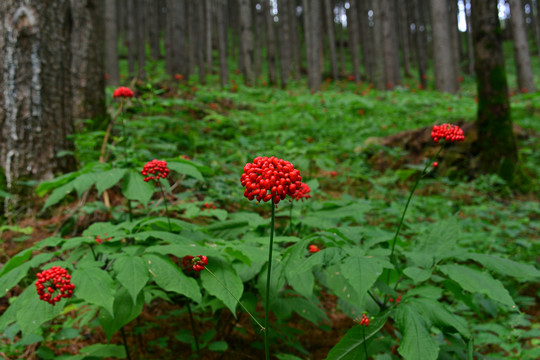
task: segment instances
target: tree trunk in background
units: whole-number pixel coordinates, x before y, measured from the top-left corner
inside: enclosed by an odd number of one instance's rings
[[[194,5],[196,8],[196,19],[195,24],[197,29],[196,36],[196,52],[197,62],[199,81],[202,84],[206,84],[206,68],[204,52],[205,48],[203,45],[205,42],[205,20],[204,5],[203,1],[196,1]]]
[[[73,119],[87,119],[102,118],[106,117],[105,96],[105,57],[104,0],[71,0],[73,24],[73,32],[71,36],[72,61],[71,68],[72,95]]]
[[[241,51],[240,55],[242,59],[244,81],[246,85],[253,85],[255,81],[254,68],[253,70],[254,51],[252,23],[251,15],[250,0],[239,0],[239,7],[240,35]]]
[[[373,20],[373,36],[374,50],[372,55],[373,61],[373,71],[375,83],[375,87],[379,90],[384,91],[385,89],[384,59],[384,53],[382,45],[383,41],[382,28],[381,2],[378,0],[372,2]]]
[[[421,7],[422,3],[421,0],[414,0],[415,36],[415,40],[416,54],[419,78],[419,82],[423,89],[427,89],[427,74],[426,76],[428,54],[425,34],[427,30],[425,20],[423,16],[424,11],[421,11]]]
[[[473,35],[477,81],[478,97],[478,115],[476,123],[478,134],[478,139],[475,145],[476,151],[479,155],[479,164],[482,171],[490,173],[497,173],[510,184],[513,183],[518,161],[516,140],[513,132],[508,95],[508,89],[503,56],[501,30],[499,22],[497,4],[497,0],[471,0]]]
[[[393,30],[394,24],[391,9],[393,0],[380,0],[380,15],[377,20],[381,20],[382,34],[383,60],[384,62],[384,78],[386,89],[391,90],[397,83],[397,76],[395,66],[395,59],[399,57],[396,50],[393,37]]]
[[[262,71],[262,50],[264,42],[264,15],[261,10],[261,2],[257,1],[256,4],[252,4],[252,14],[254,14],[254,31],[254,35],[256,39],[254,41],[254,66],[255,80],[258,84]],[[260,7],[257,10],[257,4]]]
[[[330,0],[324,0],[324,9],[325,19],[328,35],[328,42],[330,57],[331,72],[333,80],[337,80],[338,78],[337,57],[335,43],[336,43],[334,29],[335,29],[334,24],[334,15]]]
[[[147,14],[146,19],[147,30],[150,49],[152,59],[157,60],[161,57],[160,42],[160,29],[159,22],[160,2],[153,0],[145,0],[145,5]],[[106,0],[104,1],[108,2],[111,0]]]
[[[48,2],[37,0],[1,0],[0,6],[0,165],[4,171],[8,190],[16,193],[21,190],[17,185],[17,181],[31,179],[40,180],[51,179],[59,172],[74,170],[75,162],[73,155],[56,156],[59,152],[75,150],[73,144],[67,137],[73,133],[71,78],[71,48],[72,18],[69,0],[59,0]]]
[[[470,13],[470,4],[470,0],[463,0],[465,5],[466,13],[466,18],[465,16],[466,23],[467,51],[467,67],[468,75],[474,75],[474,55],[473,46],[472,31]],[[467,9],[468,4],[469,8]]]
[[[221,87],[227,86],[228,82],[228,75],[227,52],[227,29],[225,25],[225,17],[226,7],[225,0],[217,0],[216,12],[216,30],[218,43],[219,61],[219,65],[220,81]]]
[[[459,89],[453,56],[453,51],[451,40],[451,33],[449,25],[447,2],[439,0],[430,0],[431,8],[433,43],[433,54],[435,81],[435,88],[440,91],[454,93]]]
[[[198,33],[197,35],[198,27],[196,13],[196,3],[201,0],[186,0],[186,17],[182,19],[177,19],[177,21],[185,21],[187,24],[187,49],[188,63],[187,70],[190,75],[194,70],[196,66],[197,58],[197,48],[203,45],[201,43],[197,43],[198,39]]]
[[[537,51],[537,55],[539,55],[540,57],[540,35],[538,25],[537,17],[535,14],[535,1],[531,0],[527,0],[526,3],[529,6],[530,12],[528,16],[530,23],[531,32],[533,36],[533,42],[535,46]]]
[[[357,0],[358,8],[357,7],[358,17],[358,23],[360,28],[360,32],[362,53],[362,57],[364,68],[364,73],[367,79],[370,83],[374,83],[373,66],[373,42],[372,31],[369,25],[368,8],[368,2],[365,0]]]
[[[399,50],[400,49],[398,31],[399,33],[399,24],[397,11],[398,5],[397,0],[390,0],[389,14],[391,21],[390,25],[392,41],[393,43],[394,61],[393,60],[394,68],[395,84],[399,85],[402,84],[401,66]]]
[[[345,74],[346,70],[345,69],[345,32],[343,24],[340,21],[338,24],[339,50],[339,65],[340,70],[339,71],[341,75]]]
[[[535,4],[536,5],[531,8],[534,12],[533,16],[535,20],[536,31],[537,41],[537,50],[539,58],[540,58],[540,0],[534,0]]]
[[[212,34],[212,16],[214,3],[210,0],[206,0],[204,5],[205,17],[205,48],[206,62],[207,72],[211,74],[213,73],[213,57]]]
[[[135,33],[137,52],[137,77],[142,78],[146,78],[146,50],[145,43],[146,45],[145,28],[145,4],[144,0],[134,0],[134,4],[135,24]]]
[[[405,0],[398,0],[398,5],[399,15],[398,13],[399,32],[400,36],[399,36],[402,53],[404,72],[406,77],[411,77],[410,70],[410,61],[409,63],[410,55],[409,56],[410,50],[409,37],[410,27],[408,21],[408,10],[406,5]]]
[[[106,84],[109,86],[118,86],[120,82],[119,74],[118,49],[117,14],[116,16],[117,5],[117,1],[109,0],[105,2],[105,62]]]
[[[347,11],[348,44],[352,59],[353,70],[353,74],[355,81],[359,82],[361,80],[360,65],[359,38],[358,11],[357,0],[353,0],[349,2],[350,7]]]
[[[272,14],[271,15],[272,8],[269,6],[270,0],[263,0],[263,5],[262,9],[265,15],[266,19],[266,28],[267,50],[268,72],[268,83],[271,87],[277,84],[277,80],[276,59],[277,61],[276,49],[275,26]]]
[[[453,58],[454,72],[457,79],[461,71],[460,66],[461,60],[463,56],[463,51],[461,45],[460,32],[458,26],[458,10],[459,12],[457,1],[459,0],[449,0],[449,12],[448,10],[449,18],[449,23],[450,33],[452,45],[452,54]],[[458,85],[459,87],[459,80]]]
[[[289,13],[289,8],[287,5],[287,0],[277,0],[278,8],[278,16],[279,20],[278,23],[279,29],[278,33],[279,39],[280,71],[281,86],[283,88],[287,87],[291,72],[292,58],[292,51],[290,43],[291,43]]]
[[[305,16],[308,20],[308,25],[305,30],[309,35],[309,42],[306,40],[306,54],[308,69],[307,67],[308,75],[308,85],[312,93],[318,91],[321,83],[321,64],[320,60],[321,48],[321,39],[322,35],[321,26],[321,0],[310,0],[308,6],[305,7],[306,11]]]
[[[294,78],[298,80],[301,78],[302,56],[302,47],[300,41],[299,24],[297,15],[296,10],[296,1],[288,1],[289,11],[289,23],[291,47],[292,50],[291,55],[291,71]]]
[[[185,81],[187,81],[189,77],[188,58],[186,35],[187,35],[185,17],[186,5],[184,1],[176,0],[167,0],[167,27],[165,43],[166,51],[168,54],[167,58],[169,59],[168,71],[171,76],[178,74],[182,75]]]
[[[515,64],[516,64],[518,88],[522,92],[532,92],[536,91],[535,87],[530,58],[529,47],[525,25],[524,19],[523,8],[521,0],[510,0],[512,30]]]
[[[136,40],[135,17],[135,9],[134,2],[138,0],[126,0],[126,13],[127,20],[126,25],[127,25],[125,38],[128,51],[128,71],[130,77],[135,75],[135,54]]]

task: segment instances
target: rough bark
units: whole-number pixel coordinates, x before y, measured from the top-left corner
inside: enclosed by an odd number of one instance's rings
[[[136,0],[126,0],[126,13],[127,18],[126,25],[127,25],[125,38],[127,39],[126,43],[128,50],[128,71],[130,76],[135,75],[135,62],[136,58],[135,54],[136,46],[136,40],[135,17],[135,4],[134,4]]]
[[[60,151],[74,151],[73,143],[66,138],[73,133],[71,78],[71,50],[72,18],[69,0],[60,0],[49,2],[38,0],[2,0],[0,4],[0,91],[0,164],[4,172],[8,189],[17,192],[17,181],[30,178],[38,180],[51,179],[56,173],[73,170],[76,163],[72,155],[57,156]]]
[[[328,43],[330,58],[331,73],[334,80],[338,80],[338,73],[337,58],[336,49],[335,42],[336,44],[335,36],[334,17],[333,8],[330,0],[324,0],[324,15],[327,30],[328,38]]]
[[[410,55],[409,56],[410,50],[409,37],[410,27],[408,21],[408,10],[406,5],[405,0],[398,0],[399,11],[398,22],[399,20],[400,47],[403,60],[403,64],[404,72],[406,77],[410,77],[410,61],[409,63]]]
[[[263,11],[265,15],[266,19],[266,31],[267,51],[268,73],[268,85],[273,86],[277,84],[277,79],[276,60],[277,58],[276,49],[275,25],[269,4],[269,0],[263,0]]]
[[[468,75],[474,75],[474,57],[473,44],[472,35],[470,5],[470,0],[463,0],[466,8],[466,18],[465,16],[467,30],[466,28],[467,50],[467,67]]]
[[[461,60],[463,56],[463,52],[461,44],[461,37],[460,32],[458,26],[458,5],[457,0],[448,0],[449,18],[449,26],[452,48],[453,63],[454,69],[454,74],[459,78],[460,70],[460,66]]]
[[[297,13],[297,9],[296,1],[288,1],[289,11],[289,23],[291,47],[291,72],[294,78],[298,80],[301,78],[302,58],[301,44],[300,42],[299,23]]]
[[[216,9],[216,31],[218,35],[217,42],[218,40],[219,62],[219,67],[220,81],[221,87],[227,86],[228,80],[227,50],[227,35],[226,37],[227,29],[225,23],[225,13],[226,9],[224,0],[217,0]]]
[[[381,21],[382,33],[383,58],[384,64],[384,81],[388,90],[393,89],[398,82],[398,76],[395,65],[395,59],[399,58],[395,44],[393,35],[394,23],[391,9],[393,5],[393,0],[380,0],[381,8],[379,20]]]
[[[150,48],[151,55],[152,59],[157,60],[161,57],[160,40],[160,30],[159,19],[160,5],[159,1],[151,0],[145,0],[145,4],[147,11],[146,21],[148,37]],[[106,0],[106,2],[110,2],[110,0]]]
[[[384,67],[383,68],[384,60],[383,58],[384,54],[383,49],[381,45],[383,40],[382,31],[381,8],[381,2],[377,0],[372,2],[373,20],[373,40],[374,44],[373,59],[373,74],[375,82],[375,87],[379,90],[385,90]]]
[[[212,27],[213,4],[211,0],[206,0],[204,5],[205,17],[205,50],[207,73],[213,73],[213,52],[212,33],[213,25]]]
[[[415,33],[414,40],[415,38],[415,44],[416,56],[419,80],[420,85],[425,89],[427,86],[427,79],[426,75],[428,54],[427,56],[427,45],[425,39],[426,27],[423,15],[423,13],[420,8],[421,4],[421,0],[414,0],[414,11]]]
[[[344,28],[343,23],[339,22],[338,25],[339,48],[339,71],[341,75],[345,74],[345,32]]]
[[[252,11],[254,18],[254,36],[255,40],[254,44],[260,44],[254,46],[254,67],[255,79],[258,83],[262,70],[262,49],[264,41],[264,28],[265,30],[264,21],[264,13],[260,10],[262,10],[261,2],[256,2],[255,6],[252,6]]]
[[[194,4],[196,8],[196,19],[195,25],[197,29],[196,38],[196,54],[198,71],[199,81],[202,85],[206,83],[206,68],[204,52],[205,49],[203,45],[205,41],[205,36],[204,5],[202,1],[198,1]]]
[[[372,29],[369,25],[369,18],[368,14],[369,2],[365,0],[358,0],[358,21],[360,28],[361,45],[362,51],[362,56],[364,68],[364,72],[368,81],[374,84],[373,61],[373,50],[374,46],[373,41],[373,33]]]
[[[504,57],[502,47],[502,38],[498,15],[497,0],[471,0],[473,36],[478,95],[478,116],[476,122],[478,133],[478,139],[475,145],[479,158],[480,168],[485,172],[498,174],[509,183],[513,182],[518,162],[516,141],[513,132],[508,95],[508,88],[504,64]]]
[[[517,75],[518,87],[521,92],[535,92],[535,87],[530,58],[529,47],[525,25],[524,16],[524,12],[521,0],[510,0],[512,31],[514,53]]]
[[[170,75],[173,76],[177,74],[182,75],[185,81],[187,81],[189,76],[189,71],[187,43],[186,37],[187,33],[185,18],[186,10],[185,1],[175,0],[167,0],[167,26],[165,47],[168,54],[167,58],[169,63],[167,69]]]
[[[201,0],[186,0],[186,17],[178,21],[185,21],[187,24],[187,42],[188,60],[188,64],[187,68],[189,73],[193,72],[193,71],[197,65],[197,48],[203,45],[202,43],[198,43],[198,33],[197,35],[198,28],[196,11],[196,4]]]
[[[287,5],[287,0],[278,0],[278,15],[279,19],[278,24],[279,30],[278,35],[279,39],[280,71],[281,86],[284,88],[288,85],[289,79],[291,72],[292,60],[291,37],[289,14],[290,9]]]
[[[105,96],[105,57],[104,0],[71,0],[73,24],[73,32],[71,36],[72,61],[71,68],[71,78],[73,95],[72,99],[73,115],[74,119],[87,119],[102,118],[106,117]]]
[[[118,29],[116,19],[117,1],[110,0],[105,2],[105,61],[106,83],[109,86],[118,86],[120,82],[119,74],[118,51]]]
[[[448,14],[447,2],[439,0],[430,0],[432,24],[433,46],[433,54],[435,81],[435,88],[440,91],[453,93],[457,92],[459,88],[458,77],[455,71],[455,67],[452,48],[451,35]]]
[[[254,63],[254,48],[253,39],[252,18],[252,14],[250,4],[250,0],[239,0],[239,10],[240,32],[240,43],[243,45],[240,47],[241,51],[240,55],[242,59],[244,82],[247,85],[253,85],[255,81],[255,77],[253,65]]]
[[[347,16],[348,40],[348,44],[351,55],[353,68],[353,75],[356,81],[361,81],[360,64],[359,37],[358,14],[358,8],[356,0],[349,1],[350,6],[347,12]]]
[[[321,63],[320,59],[321,47],[321,18],[320,20],[321,12],[321,4],[320,0],[311,0],[308,5],[306,0],[304,4],[305,14],[305,18],[308,20],[305,32],[310,34],[306,39],[306,51],[308,79],[308,85],[312,93],[318,91],[321,83]]]

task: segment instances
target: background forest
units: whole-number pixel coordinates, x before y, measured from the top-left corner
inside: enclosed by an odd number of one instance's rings
[[[0,356],[6,359],[343,359],[540,359],[540,201],[540,120],[540,3],[536,0],[102,0],[4,0],[0,2],[0,304]]]

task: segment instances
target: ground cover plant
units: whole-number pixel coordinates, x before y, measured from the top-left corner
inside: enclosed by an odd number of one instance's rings
[[[312,94],[300,83],[283,90],[264,86],[246,87],[233,78],[230,88],[162,81],[158,74],[153,81],[136,83],[128,89],[110,89],[112,119],[108,130],[83,132],[76,135],[79,170],[37,185],[35,202],[25,208],[35,211],[38,226],[28,229],[22,214],[1,226],[3,267],[0,271],[2,354],[5,358],[78,359],[104,358],[283,359],[463,359],[538,359],[540,275],[538,268],[540,206],[538,199],[539,95],[515,95],[511,100],[524,170],[533,179],[529,194],[518,194],[497,176],[473,176],[476,168],[464,159],[474,136],[475,102],[471,79],[465,79],[464,90],[457,96],[422,90],[414,82],[390,92],[378,92],[368,85],[344,79],[334,83],[326,82],[321,93]]]

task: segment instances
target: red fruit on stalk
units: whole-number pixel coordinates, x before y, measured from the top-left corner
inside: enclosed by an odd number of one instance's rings
[[[37,293],[40,299],[45,301],[54,306],[56,302],[60,301],[63,298],[71,297],[75,288],[75,285],[71,284],[71,277],[67,272],[67,270],[58,266],[53,266],[52,268],[36,274],[37,280],[35,283]],[[56,296],[51,296],[56,293]]]
[[[435,125],[432,129],[431,136],[436,143],[438,140],[443,139],[447,142],[464,141],[464,137],[463,130],[459,126],[451,124],[444,124],[440,125]]]
[[[144,181],[147,182],[151,180],[155,180],[156,182],[160,178],[167,178],[169,174],[169,170],[167,167],[167,162],[155,159],[145,164],[141,173],[144,177],[145,175]]]
[[[126,87],[119,87],[113,91],[113,98],[117,98],[119,97],[126,98],[130,98],[134,97],[134,94],[132,90]]]

